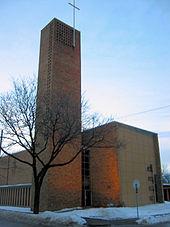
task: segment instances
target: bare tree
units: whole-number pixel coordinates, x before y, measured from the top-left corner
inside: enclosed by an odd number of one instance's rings
[[[162,179],[163,183],[166,183],[164,184],[168,183],[169,185],[170,181],[170,171],[169,171],[167,166],[165,165],[163,165],[162,170]]]
[[[39,208],[41,187],[45,176],[50,168],[61,167],[73,162],[80,153],[94,146],[100,145],[104,146],[103,142],[107,131],[105,126],[102,130],[98,130],[104,122],[107,126],[108,119],[101,122],[98,116],[87,113],[87,104],[85,101],[82,105],[82,112],[84,117],[81,123],[74,110],[74,108],[78,108],[72,104],[68,98],[67,99],[62,97],[56,104],[51,107],[46,104],[36,107],[36,87],[37,81],[35,79],[27,81],[13,81],[13,88],[9,93],[0,95],[0,126],[3,130],[2,142],[0,148],[5,155],[8,155],[18,161],[31,167],[33,172],[34,196],[33,207],[33,211],[35,214],[39,213]],[[61,161],[58,158],[67,145],[74,151],[68,160]],[[24,149],[30,156],[30,161],[19,157],[13,152]],[[83,131],[88,129],[92,128],[82,143],[79,142]],[[110,144],[111,147],[116,144]]]

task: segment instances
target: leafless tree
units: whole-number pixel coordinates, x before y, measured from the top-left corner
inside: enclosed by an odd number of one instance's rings
[[[166,184],[167,182],[169,185],[170,181],[170,171],[169,171],[167,166],[165,165],[163,165],[162,168],[162,182]]]
[[[107,119],[101,122],[98,116],[87,113],[87,102],[82,103],[82,113],[84,117],[81,123],[74,111],[75,106],[68,99],[62,97],[57,103],[51,107],[45,103],[42,105],[36,105],[37,81],[34,79],[30,80],[14,81],[12,90],[6,94],[2,94],[0,97],[0,126],[3,130],[2,143],[0,147],[1,151],[6,155],[8,155],[18,161],[31,167],[33,172],[34,196],[33,207],[33,211],[35,214],[39,213],[40,196],[41,188],[44,178],[48,171],[50,169],[54,167],[61,167],[69,164],[75,160],[80,153],[98,144],[103,146],[103,142],[106,135],[106,130],[99,130],[100,126],[105,123],[105,127],[109,120]],[[74,151],[68,160],[59,161],[58,158],[68,144]],[[30,156],[30,161],[19,157],[14,152],[24,149]],[[79,142],[83,131],[88,132],[88,128],[92,128],[82,143]]]

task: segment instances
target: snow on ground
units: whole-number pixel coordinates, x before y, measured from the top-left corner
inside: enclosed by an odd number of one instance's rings
[[[53,224],[61,224],[65,226],[81,226],[86,224],[85,217],[97,218],[102,219],[108,220],[123,219],[136,218],[136,207],[116,208],[92,208],[88,209],[74,208],[63,209],[63,210],[53,212],[49,211],[42,212],[37,215],[32,214],[32,212],[27,208],[10,207],[0,206],[0,217],[7,217],[5,218],[11,217],[11,218],[15,217],[15,220],[18,220],[29,223],[28,222],[40,224],[40,223],[52,225]],[[170,201],[165,203],[152,205],[143,206],[139,207],[139,214],[140,218],[137,222],[140,224],[151,224],[170,221]]]
[[[26,213],[32,213],[30,208],[17,207],[5,206],[0,206],[0,210],[3,209],[1,210],[14,211]]]

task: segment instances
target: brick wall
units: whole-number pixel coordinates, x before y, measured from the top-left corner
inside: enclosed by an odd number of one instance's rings
[[[120,183],[119,172],[117,148],[117,140],[116,129],[113,124],[109,124],[100,127],[94,130],[100,130],[102,135],[105,137],[102,143],[95,145],[101,148],[90,148],[90,181],[92,197],[92,206],[104,206],[111,205],[116,206],[120,205]],[[92,130],[89,130],[83,134],[83,140],[86,140],[86,137],[88,137]]]
[[[32,181],[32,170],[30,167],[30,166],[24,164],[10,157],[5,156],[0,158],[0,185],[4,185],[9,184],[9,185],[18,184],[31,183]],[[30,156],[29,155],[26,151],[22,151],[15,154],[18,157],[24,160],[30,160]]]
[[[47,107],[55,114],[57,107],[63,105],[61,114],[67,114],[75,119],[81,132],[81,122],[80,118],[81,112],[81,89],[80,44],[80,32],[76,31],[76,46],[73,48],[73,30],[71,27],[56,19],[53,19],[41,32],[40,56],[39,67],[37,109],[41,111],[42,116],[45,116]],[[50,169],[46,177],[45,177],[41,193],[41,202],[40,206],[41,210],[49,209],[52,210],[59,209],[67,207],[80,206],[81,204],[81,154],[73,163],[72,163],[64,167]],[[58,163],[67,160],[77,152],[81,145],[81,137],[75,141],[72,141],[73,146],[66,146],[62,151],[60,156],[54,161]],[[51,146],[49,143],[44,158],[47,159],[51,151]],[[37,114],[37,123],[41,121],[41,115]],[[39,133],[39,144],[43,143],[43,139]],[[68,104],[69,108],[69,111],[66,110]]]
[[[91,165],[90,172],[91,170],[91,178],[92,200],[92,205],[95,206],[101,206],[114,205],[116,206],[120,204],[120,182],[118,168],[117,152],[113,149],[106,149],[102,148],[104,149],[96,149],[91,152],[91,157],[90,161]]]

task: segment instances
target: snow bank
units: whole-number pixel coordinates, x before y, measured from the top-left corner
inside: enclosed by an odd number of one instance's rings
[[[47,211],[43,212],[38,215],[44,219],[48,220],[49,222],[54,223],[62,224],[68,226],[79,226],[77,225],[81,226],[87,223],[86,222],[81,216],[80,216],[73,212],[58,213]]]
[[[142,218],[138,220],[137,221],[138,224],[153,224],[166,222],[170,222],[170,214],[168,214],[166,215],[152,216],[147,216]]]
[[[18,207],[4,206],[0,206],[0,210],[14,211],[18,212],[27,213],[32,213],[30,208],[24,208],[26,207],[22,208],[24,207]]]
[[[68,208],[58,211],[53,212],[49,211],[42,212],[37,215],[33,215],[29,208],[6,207],[1,207],[0,217],[6,218],[10,218],[16,221],[25,222],[23,223],[42,224],[52,226],[59,224],[66,226],[71,226],[73,227],[78,226],[82,226],[86,224],[85,218],[95,218],[109,220],[123,219],[127,219],[136,218],[136,207],[116,208],[93,208],[89,209],[73,208]],[[167,203],[158,204],[143,206],[139,207],[139,214],[140,218],[137,222],[140,224],[151,224],[170,221],[170,202],[165,202]]]
[[[82,226],[82,225],[86,224],[86,221],[81,217],[75,213],[73,212],[68,211],[62,212],[53,212],[49,211],[41,212],[40,213],[36,215],[32,213],[30,209],[26,208],[2,206],[0,206],[0,218],[2,218],[15,221],[16,222],[18,222],[30,224],[37,224],[49,226],[56,226],[57,224],[60,225],[74,227]]]
[[[123,218],[124,219],[129,218],[133,218],[134,216],[134,208],[91,208],[89,209],[85,209],[72,211],[73,214],[76,214],[81,217],[87,217],[96,218],[112,220],[113,219],[119,219]]]

